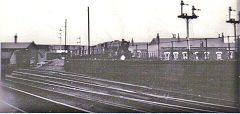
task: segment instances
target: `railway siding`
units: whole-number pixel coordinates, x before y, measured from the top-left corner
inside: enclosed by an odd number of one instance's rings
[[[174,91],[162,90],[145,86],[141,86],[133,84],[123,82],[115,81],[104,79],[73,73],[62,71],[47,70],[35,69],[17,69],[10,75],[6,76],[6,81],[10,84],[17,88],[30,93],[38,95],[42,97],[46,97],[49,99],[69,105],[69,106],[78,107],[91,112],[237,112],[238,110],[236,107],[229,105],[218,104],[193,100],[196,96],[192,96],[185,93],[178,93]],[[188,96],[193,99],[191,100],[176,97],[172,96],[175,94],[180,94]]]

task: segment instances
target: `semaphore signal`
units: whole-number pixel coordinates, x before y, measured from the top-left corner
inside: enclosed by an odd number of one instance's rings
[[[181,8],[181,14],[177,17],[179,18],[186,19],[187,29],[187,38],[186,36],[187,42],[188,54],[188,58],[189,60],[190,48],[189,31],[189,20],[194,19],[198,19],[196,18],[200,17],[195,14],[195,11],[200,11],[200,9],[196,9],[195,6],[192,6],[192,15],[188,15],[188,14],[183,12],[183,7],[184,5],[188,5],[190,4],[186,4],[182,1],[184,0],[181,0],[181,4],[180,2]]]

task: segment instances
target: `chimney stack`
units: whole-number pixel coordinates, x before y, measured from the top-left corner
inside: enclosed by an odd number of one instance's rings
[[[176,34],[172,34],[173,38],[176,38]]]
[[[14,37],[14,43],[17,43],[17,36],[18,38],[17,34],[17,32]]]
[[[178,37],[177,35],[178,41],[180,41],[180,36],[178,32]]]
[[[222,38],[221,36],[223,42],[224,40],[224,34],[222,32]]]
[[[131,45],[132,43],[132,46],[134,46],[134,42],[132,37]]]
[[[157,41],[161,40],[159,39],[160,37],[158,32],[156,37]]]

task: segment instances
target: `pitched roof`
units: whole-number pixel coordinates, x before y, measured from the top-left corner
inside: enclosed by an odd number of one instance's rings
[[[25,49],[29,47],[32,43],[35,43],[33,42],[21,42],[17,43],[9,42],[2,42],[1,45],[2,50],[3,48],[8,49]]]
[[[137,46],[142,45],[148,45],[146,44],[150,42],[134,42],[134,45],[139,45]],[[131,43],[130,45],[132,45]]]
[[[207,46],[210,47],[228,47],[228,43],[224,43],[224,41],[220,38],[190,38],[190,43],[191,47],[200,47],[200,45],[202,42],[204,47],[206,44],[206,40],[204,39],[207,39]],[[173,43],[174,47],[186,47],[187,45],[187,39],[179,38],[181,39],[175,38],[160,38],[160,46],[163,47],[171,47],[171,43],[173,40]],[[156,45],[157,43],[156,37],[155,39],[154,37],[150,44],[151,45]],[[234,47],[234,43],[230,43],[231,47]]]
[[[51,45],[37,45],[39,49],[49,49],[49,46]]]

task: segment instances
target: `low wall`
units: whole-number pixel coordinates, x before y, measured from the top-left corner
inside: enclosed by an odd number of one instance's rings
[[[65,70],[78,73],[86,74],[111,80],[119,81],[152,87],[154,88],[167,89],[167,90],[183,92],[187,94],[192,94],[200,96],[223,99],[233,101],[237,101],[238,95],[238,85],[237,70],[237,66],[236,61],[171,61],[129,61],[107,60],[69,60],[65,65]]]

